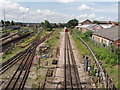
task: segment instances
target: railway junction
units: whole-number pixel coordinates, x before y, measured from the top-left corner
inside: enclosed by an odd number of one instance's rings
[[[71,35],[71,32],[62,28],[63,29],[56,29],[46,33],[45,32],[44,30],[39,29],[37,33],[38,33],[32,41],[30,45],[24,50],[18,53],[14,56],[0,64],[0,86],[4,89],[6,90],[11,89],[19,89],[32,88],[53,89],[79,89],[79,90],[88,88],[92,89],[93,88],[104,88],[102,87],[109,88],[114,88],[114,84],[110,82],[107,81],[109,81],[104,72],[102,68],[94,55],[95,54],[91,51],[90,51],[95,59],[97,68],[100,70],[102,79],[95,76],[98,79],[93,79],[93,78],[90,74],[90,72],[91,68],[88,66],[89,60],[85,57],[89,57],[86,55],[82,56],[79,52]],[[73,33],[77,36],[76,32]],[[53,42],[54,38],[55,39],[57,40]],[[86,44],[83,40],[82,43]],[[90,49],[89,46],[88,49]]]

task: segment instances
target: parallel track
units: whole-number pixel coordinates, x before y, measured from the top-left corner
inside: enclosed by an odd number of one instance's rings
[[[20,57],[21,55],[15,58],[18,58],[15,60],[19,59],[17,60],[21,60],[20,64],[10,80],[7,85],[5,89],[6,90],[10,89],[9,88],[13,89],[17,88],[18,89],[23,89],[25,85],[25,83],[28,77],[30,70],[30,69],[32,65],[33,59],[35,55],[35,51],[38,45],[42,43],[43,42],[55,32],[53,31],[40,40],[37,39],[37,36],[36,38],[32,45],[27,49],[26,50],[22,52],[23,57]],[[11,62],[8,61],[9,64],[8,65],[12,63],[13,61],[14,63],[14,60]]]
[[[20,60],[25,56],[28,54],[26,52],[30,51],[31,47],[33,47],[34,43],[37,39],[38,36],[37,36],[33,43],[32,43],[30,47],[23,51],[17,54],[5,62],[1,64],[0,65],[0,75],[7,71],[8,69],[9,71],[9,67],[10,68]],[[39,35],[41,35],[42,31],[41,31]]]
[[[29,35],[33,33],[29,33],[24,36],[19,38],[17,38],[14,40],[10,41],[7,43],[0,46],[1,48],[2,46],[2,52],[6,52],[13,48],[14,48],[15,43],[16,43],[24,39],[26,38],[24,37],[30,37],[32,35]],[[0,51],[0,53],[1,53],[1,52]]]
[[[75,88],[79,90],[80,89],[82,89],[80,79],[78,72],[77,66],[76,63],[73,52],[70,40],[68,33],[69,32],[65,32],[65,47],[64,56],[65,54],[64,59],[64,81],[65,81],[64,85],[64,89],[70,88],[68,89],[74,89]]]

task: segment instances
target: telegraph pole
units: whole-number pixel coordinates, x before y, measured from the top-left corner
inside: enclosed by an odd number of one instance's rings
[[[4,27],[5,25],[6,18],[5,15],[5,2],[4,0],[4,4],[3,8],[4,6],[3,11],[3,16],[4,18],[3,17],[4,21]]]

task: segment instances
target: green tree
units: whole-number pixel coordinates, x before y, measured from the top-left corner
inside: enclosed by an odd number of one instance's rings
[[[6,21],[5,23],[7,27],[8,26],[10,25],[10,21]]]
[[[51,28],[53,26],[48,22],[50,21],[45,20],[45,24],[44,22],[45,28]]]
[[[14,21],[12,20],[10,24],[11,26],[15,25]]]
[[[50,22],[46,20],[45,21],[41,23],[41,26],[47,31],[51,31],[52,29],[52,24],[48,23]]]
[[[67,23],[67,27],[72,28],[73,28],[78,25],[78,20],[76,19],[71,19],[73,20],[69,20]]]
[[[2,20],[1,19],[1,24],[4,25],[4,21]]]
[[[93,23],[95,24],[99,24],[99,21],[94,20]]]
[[[42,22],[41,21],[41,26],[44,27],[44,23]]]

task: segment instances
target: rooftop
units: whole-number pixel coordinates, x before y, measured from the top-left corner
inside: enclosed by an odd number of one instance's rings
[[[96,35],[106,38],[110,40],[114,40],[113,41],[120,39],[120,35],[118,35],[118,31],[119,31],[118,27],[114,27],[116,28],[110,28],[112,29],[109,28],[98,31],[92,34]]]
[[[115,24],[99,24],[104,28],[110,28]]]
[[[75,27],[84,28],[89,30],[93,30],[94,31],[93,27],[97,26],[97,24],[87,24],[83,25],[79,25]]]

